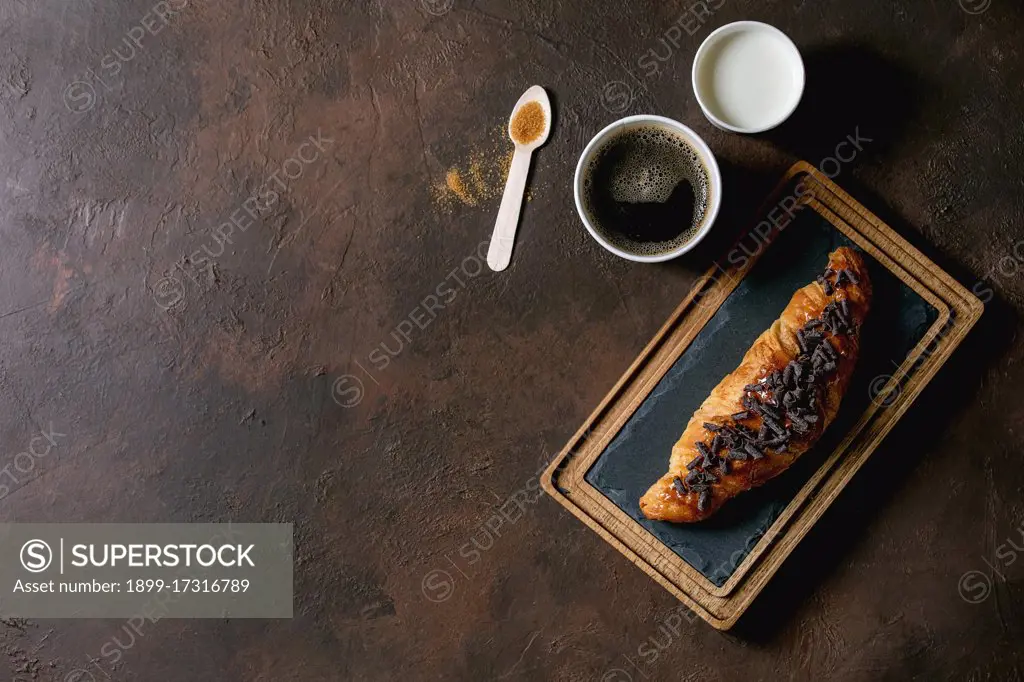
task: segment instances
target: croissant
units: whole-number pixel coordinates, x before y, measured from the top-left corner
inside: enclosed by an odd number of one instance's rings
[[[736,369],[724,378],[695,412],[672,450],[667,473],[651,486],[639,501],[641,512],[649,519],[677,522],[697,522],[709,517],[731,498],[780,474],[817,441],[836,415],[859,354],[860,329],[871,305],[871,283],[861,254],[846,246],[830,254],[827,270],[814,281],[796,292],[780,316],[751,346]]]

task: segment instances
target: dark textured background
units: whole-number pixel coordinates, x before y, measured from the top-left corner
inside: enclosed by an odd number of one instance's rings
[[[1018,316],[1024,294],[1022,7],[1008,0],[948,0],[726,1],[700,25],[684,2],[567,2],[170,0],[182,11],[111,74],[101,67],[153,5],[137,1],[1,0],[0,5],[0,391],[4,521],[293,521],[296,525],[296,617],[288,622],[161,620],[129,635],[122,620],[0,622],[0,680],[175,682],[253,680],[1020,680],[1024,562],[1004,542],[1024,547],[1021,450],[1024,445]],[[536,489],[536,472],[576,429],[790,163],[801,157],[817,164],[857,129],[870,141],[836,180],[987,301],[981,325],[733,631],[727,635],[675,616],[676,600]],[[570,188],[576,157],[592,134],[622,113],[663,113],[695,127],[718,155],[727,183],[726,205],[712,239],[694,253],[666,265],[633,265],[605,253],[586,234],[575,215]],[[738,19],[763,19],[789,32],[808,60],[808,88],[801,110],[782,128],[757,138],[723,134],[703,121],[688,84],[692,53],[713,27]],[[492,193],[469,207],[438,190],[447,170],[506,149],[493,136],[522,90],[535,82],[550,88],[558,116],[550,141],[537,155],[511,269],[468,277],[480,265],[473,255],[491,230],[499,198]],[[290,184],[276,205],[202,272],[189,259],[256,188],[317,131],[334,142]],[[455,295],[381,370],[369,359],[418,305],[445,281]],[[61,434],[52,450],[12,468],[18,454],[49,425]],[[500,521],[495,511],[511,496],[524,508]]]

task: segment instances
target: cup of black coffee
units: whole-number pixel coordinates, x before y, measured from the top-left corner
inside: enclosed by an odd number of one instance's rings
[[[676,257],[694,248],[710,229],[718,213],[721,202],[721,176],[716,160],[705,142],[691,129],[674,120],[654,115],[637,115],[621,119],[604,128],[587,145],[577,165],[574,184],[576,206],[586,228],[604,248],[626,259],[639,262],[660,262]]]

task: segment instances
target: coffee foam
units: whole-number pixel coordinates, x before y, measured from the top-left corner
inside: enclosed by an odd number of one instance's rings
[[[695,237],[704,223],[709,197],[709,175],[699,154],[681,135],[656,123],[624,130],[607,139],[592,155],[584,171],[583,184],[584,207],[594,228],[617,248],[639,255],[652,256],[676,250]],[[614,149],[622,155],[614,169],[609,187],[604,188],[614,201],[623,203],[666,202],[678,183],[687,180],[691,185],[695,194],[694,211],[689,227],[676,237],[667,241],[639,241],[598,223],[593,205],[595,170],[608,160],[609,152]]]

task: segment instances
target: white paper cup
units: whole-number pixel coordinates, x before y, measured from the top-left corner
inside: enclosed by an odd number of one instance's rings
[[[704,114],[713,125],[726,131],[749,134],[763,132],[779,125],[793,113],[801,100],[805,84],[805,68],[798,49],[788,36],[774,26],[754,21],[739,21],[717,28],[703,41],[694,58],[691,77],[695,96]]]
[[[693,249],[709,232],[719,212],[722,195],[722,178],[716,159],[703,139],[688,127],[677,121],[665,117],[653,115],[634,115],[617,120],[600,131],[586,146],[577,164],[574,180],[574,194],[577,211],[586,229],[597,242],[607,250],[630,261],[651,263],[666,261],[679,256]],[[597,151],[601,149],[606,141],[630,129],[647,126],[661,127],[684,139],[697,154],[707,173],[708,186],[706,207],[701,221],[692,237],[677,247],[653,254],[634,252],[616,244],[596,226],[590,215],[583,197],[585,170]]]

